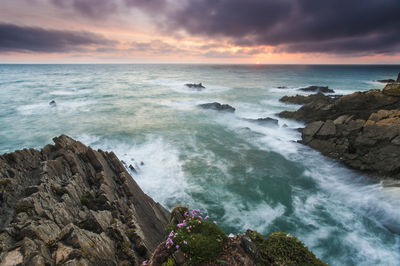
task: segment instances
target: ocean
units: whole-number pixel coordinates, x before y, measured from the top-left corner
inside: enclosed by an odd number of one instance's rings
[[[399,236],[389,228],[400,227],[400,186],[396,183],[376,181],[346,167],[297,142],[301,137],[297,130],[303,123],[278,118],[276,114],[284,110],[295,110],[300,106],[281,103],[278,99],[285,95],[306,94],[296,89],[311,85],[329,86],[337,95],[385,87],[378,79],[396,78],[400,70],[400,66],[367,65],[0,65],[0,154],[29,147],[40,148],[50,143],[53,137],[64,133],[95,148],[112,151],[128,165],[134,166],[138,171],[130,173],[146,193],[169,209],[178,203],[200,209],[214,220],[228,233],[239,233],[251,228],[267,236],[270,232],[283,231],[298,237],[320,258],[331,265],[400,265]],[[215,101],[232,105],[236,110],[234,114],[200,109],[196,105]],[[257,124],[244,120],[271,117],[279,120],[279,126]],[[198,91],[185,87],[185,83],[203,83],[206,89]],[[51,100],[56,100],[56,108],[49,105]],[[288,89],[279,89],[282,85]]]

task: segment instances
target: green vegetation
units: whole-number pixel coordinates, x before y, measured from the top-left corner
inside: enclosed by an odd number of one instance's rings
[[[255,245],[257,257],[257,263],[264,265],[271,265],[269,264],[278,265],[326,265],[320,260],[299,240],[295,237],[282,232],[272,233],[266,240],[262,235],[255,231],[247,230],[246,235]]]
[[[171,257],[169,257],[167,262],[163,263],[162,266],[176,266],[174,259]]]
[[[209,221],[207,216],[203,218],[199,210],[194,210],[189,213],[185,211],[183,222],[176,225],[171,224],[170,226],[171,232],[166,242],[167,247],[173,250],[181,250],[187,259],[188,264],[197,264],[217,259],[218,255],[222,252],[224,243],[227,238],[226,234],[216,224],[216,222]]]
[[[88,204],[88,198],[86,194],[84,194],[81,199],[81,204],[87,206]]]

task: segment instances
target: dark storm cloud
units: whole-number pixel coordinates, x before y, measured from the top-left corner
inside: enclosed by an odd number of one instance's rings
[[[400,0],[326,0],[320,1],[308,0],[190,0],[180,9],[169,15],[168,29],[183,29],[189,33],[207,36],[222,36],[230,38],[233,43],[244,46],[261,45],[277,45],[281,51],[300,52],[304,51],[311,52],[333,52],[337,53],[358,52],[373,52],[382,53],[399,52],[400,6]]]
[[[64,8],[72,8],[78,12],[84,15],[88,16],[92,18],[102,18],[107,15],[114,13],[117,9],[116,1],[110,0],[51,0],[52,3],[59,7]]]
[[[101,18],[106,15],[117,15],[120,10],[128,8],[142,10],[166,33],[175,33],[182,29],[192,35],[202,36],[217,41],[220,37],[228,39],[231,44],[243,46],[274,45],[277,51],[298,52],[346,53],[388,53],[399,52],[400,6],[400,0],[231,0],[176,0],[172,1],[162,0],[49,0],[63,8],[73,8],[80,13],[96,19]]]
[[[108,40],[100,35],[95,34],[88,32],[67,31],[55,30],[51,30],[35,27],[25,27],[9,24],[0,24],[0,51],[10,51],[27,52],[31,51],[36,52],[66,52],[84,50],[87,46],[92,45],[99,46],[114,45],[115,42]]]

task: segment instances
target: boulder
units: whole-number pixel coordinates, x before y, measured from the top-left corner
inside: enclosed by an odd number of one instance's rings
[[[219,111],[230,112],[232,113],[235,112],[236,109],[231,106],[227,104],[221,104],[217,102],[215,102],[211,103],[199,104],[198,107],[205,109],[210,109]]]
[[[313,92],[330,93],[334,93],[334,90],[328,88],[328,86],[310,86],[302,88],[301,88],[298,90],[309,92]]]
[[[383,94],[390,96],[400,97],[400,82],[395,82],[397,83],[390,83],[385,86],[383,90]]]

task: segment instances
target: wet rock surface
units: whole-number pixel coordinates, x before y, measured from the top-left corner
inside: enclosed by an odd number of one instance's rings
[[[189,83],[184,85],[186,86],[186,87],[198,90],[202,90],[206,88],[201,84],[203,83],[194,84],[196,83]]]
[[[378,82],[385,83],[392,83],[396,81],[392,79],[383,79],[381,80],[377,80]]]
[[[278,126],[278,120],[273,118],[267,117],[263,118],[253,119],[245,119],[246,121],[256,123],[260,125],[269,125]]]
[[[328,86],[309,86],[307,87],[301,88],[298,90],[302,91],[311,92],[330,93],[334,93],[334,90],[328,88]]]
[[[96,151],[64,135],[63,135],[53,139],[56,145],[47,145],[40,151],[33,149],[25,149],[0,156],[0,244],[0,265],[138,265],[150,255],[164,238],[168,221],[169,212],[144,193],[128,173],[113,152]]]
[[[286,102],[295,103],[303,102],[304,104],[301,108],[293,112],[284,111],[279,114],[281,117],[295,119],[305,122],[306,126],[302,131],[302,138],[301,142],[332,158],[338,159],[353,168],[360,170],[377,177],[400,179],[400,134],[400,88],[396,83],[389,84],[382,90],[372,90],[364,92],[358,92],[340,97],[336,99],[325,96],[311,95],[307,97],[284,97]]]
[[[236,109],[233,107],[227,104],[221,104],[217,102],[215,102],[211,103],[199,104],[198,107],[205,109],[210,109],[219,111],[230,112],[232,113],[235,112]]]

